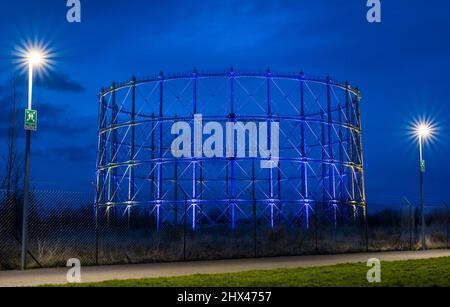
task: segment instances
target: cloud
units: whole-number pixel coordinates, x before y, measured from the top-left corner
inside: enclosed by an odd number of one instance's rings
[[[39,130],[49,133],[71,137],[91,131],[95,131],[97,121],[96,118],[87,116],[82,116],[74,112],[73,108],[69,105],[49,103],[45,103],[39,105]]]
[[[11,107],[13,100],[13,96],[11,95],[5,95],[7,96],[0,97],[0,139],[7,139],[9,135],[9,131],[12,119],[12,111]],[[18,128],[19,123],[23,122],[20,117],[19,119],[20,114],[18,109],[16,115],[16,120],[17,126]]]
[[[67,161],[74,162],[95,161],[95,157],[96,151],[95,152],[96,144],[80,145],[75,145],[71,144],[66,146],[60,146],[48,149],[36,151],[36,154],[40,156],[50,157],[58,157]]]
[[[91,118],[86,117],[82,118],[78,117],[72,120],[65,118],[61,120],[55,119],[49,119],[47,118],[43,120],[41,116],[41,122],[39,123],[39,127],[40,131],[44,131],[48,133],[56,134],[64,136],[71,138],[77,135],[83,134],[90,131],[95,131],[94,126],[95,128],[95,120],[91,126],[85,124],[88,122],[92,122]]]
[[[68,74],[55,72],[56,71],[51,71],[44,76],[40,76],[36,81],[36,86],[47,89],[52,90],[68,92],[77,93],[81,93],[85,91],[84,86],[77,82],[71,79],[71,78]]]
[[[38,131],[36,135],[38,137],[43,137],[47,138],[47,134],[64,136],[70,138],[92,131],[94,136],[96,127],[97,119],[92,116],[83,116],[74,112],[72,107],[68,105],[49,103],[39,104],[38,113]],[[12,96],[8,95],[0,98],[0,139],[7,139],[11,120],[11,112]],[[16,124],[19,131],[24,126],[23,109],[18,107],[17,111]],[[19,137],[23,137],[23,133],[19,133]]]
[[[37,87],[49,90],[66,92],[77,93],[81,93],[85,92],[85,87],[81,84],[70,77],[70,75],[63,72],[57,72],[53,70],[50,70],[44,74],[38,74],[35,78],[34,85]],[[21,75],[16,78],[16,87],[22,87],[26,85],[28,81],[26,75]],[[11,90],[12,85],[4,84],[0,84],[0,94],[5,93]]]

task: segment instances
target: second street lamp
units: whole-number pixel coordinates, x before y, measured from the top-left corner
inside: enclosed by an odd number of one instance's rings
[[[27,266],[27,254],[28,250],[27,245],[29,200],[30,180],[30,160],[31,138],[31,131],[35,131],[37,127],[37,112],[32,109],[33,79],[34,73],[34,69],[44,65],[46,57],[44,52],[37,50],[31,50],[27,52],[25,59],[28,65],[28,105],[25,114],[26,143],[25,162],[24,189],[24,197],[22,215],[22,239],[21,262],[21,266],[22,270],[26,270]]]
[[[431,132],[431,127],[426,124],[419,124],[417,127],[417,135],[419,139],[419,147],[420,165],[419,163],[420,169],[420,195],[421,217],[421,240],[422,250],[426,250],[425,227],[425,223],[424,200],[424,181],[425,165],[425,161],[423,158],[423,146],[424,140],[430,136]]]

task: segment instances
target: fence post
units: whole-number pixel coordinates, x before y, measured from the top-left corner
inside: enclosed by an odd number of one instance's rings
[[[185,199],[184,208],[184,217],[183,234],[183,261],[186,261],[186,237],[187,219],[187,199]]]
[[[405,197],[404,198],[404,199],[409,208],[408,212],[409,218],[409,241],[410,248],[409,248],[412,252],[413,248],[413,229],[415,217],[415,213],[413,210],[414,207],[410,201]]]
[[[95,215],[96,213],[95,221],[96,235],[95,233],[96,238],[95,256],[95,262],[98,267],[99,263],[99,224],[98,217],[99,219],[98,209],[98,205],[96,205],[96,210]]]
[[[368,217],[369,219],[368,212],[367,203],[364,208],[364,212],[365,228],[365,234],[366,248],[366,252],[369,252],[369,225]]]
[[[411,206],[409,206],[409,220],[410,244],[410,249],[412,252],[413,248],[413,232],[414,214],[413,207]]]
[[[28,212],[30,204],[30,181],[29,177],[30,171],[30,155],[31,131],[27,130],[26,133],[26,140],[27,140],[26,144],[25,167],[24,192],[24,195],[22,211],[22,237],[21,260],[21,269],[26,271],[27,267],[27,253],[28,249],[27,245],[28,241]]]
[[[252,195],[253,201],[252,208],[253,214],[254,232],[253,236],[254,244],[254,256],[256,259],[257,255],[257,214],[256,209],[257,211],[256,199],[255,180],[255,159],[253,159],[252,162]]]
[[[448,202],[443,201],[443,203],[446,208],[447,215],[446,224],[446,246],[448,250],[450,247],[449,243],[450,229],[450,209],[447,203]]]
[[[314,202],[314,225],[315,223],[314,231],[315,249],[316,254],[320,253],[319,252],[318,239],[319,219],[319,211],[318,213],[319,206],[317,202]]]

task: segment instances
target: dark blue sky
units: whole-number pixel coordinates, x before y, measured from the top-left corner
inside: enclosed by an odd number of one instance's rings
[[[16,70],[13,50],[28,40],[36,40],[49,43],[55,54],[53,70],[39,81],[34,100],[40,115],[40,130],[34,139],[32,176],[34,185],[60,189],[89,190],[95,177],[97,95],[100,89],[114,81],[128,80],[132,75],[143,76],[160,72],[185,72],[197,67],[202,70],[222,70],[231,66],[246,70],[260,70],[270,67],[274,70],[288,72],[304,71],[314,75],[329,75],[338,80],[348,80],[361,89],[363,96],[362,108],[367,192],[368,200],[374,204],[400,203],[404,195],[418,200],[417,145],[409,136],[409,123],[421,116],[434,119],[439,132],[434,142],[426,145],[427,175],[426,195],[431,200],[450,199],[449,181],[450,169],[450,145],[448,137],[450,105],[450,3],[444,0],[428,1],[382,0],[382,24],[369,24],[366,20],[366,0],[228,1],[82,0],[82,23],[70,25],[66,20],[66,0],[17,0],[0,2],[0,149],[5,153],[9,81]],[[23,83],[18,87],[24,94],[27,86]],[[26,95],[21,100],[25,108]]]

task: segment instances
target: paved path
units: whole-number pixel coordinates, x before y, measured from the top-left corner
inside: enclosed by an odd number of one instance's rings
[[[150,264],[106,266],[92,267],[82,267],[82,282],[97,282],[118,279],[132,279],[158,277],[165,277],[180,276],[196,274],[206,274],[239,272],[253,270],[260,270],[282,268],[309,267],[332,265],[346,263],[366,262],[369,258],[377,258],[383,261],[390,261],[420,259],[443,257],[450,257],[450,250],[434,250],[422,252],[396,252],[366,253],[335,255],[307,256],[252,259],[211,261]],[[41,269],[26,271],[0,271],[0,287],[32,286],[46,284],[63,284],[67,282],[66,279],[67,268],[56,268],[54,269]]]

